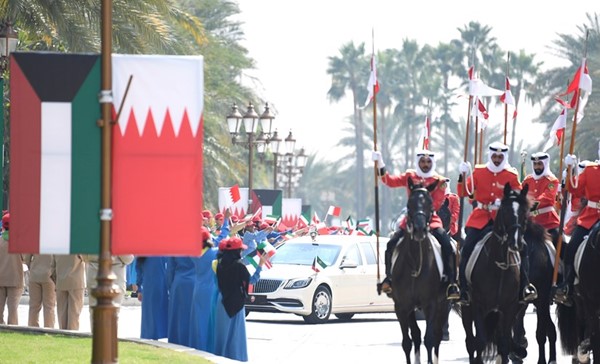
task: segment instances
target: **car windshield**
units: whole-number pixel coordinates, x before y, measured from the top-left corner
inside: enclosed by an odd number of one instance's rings
[[[341,247],[337,245],[315,244],[308,243],[304,244],[291,243],[289,244],[285,244],[278,248],[276,254],[272,257],[271,262],[275,264],[287,264],[304,265],[311,266],[315,258],[317,255],[327,266],[331,266],[336,260],[340,252]]]

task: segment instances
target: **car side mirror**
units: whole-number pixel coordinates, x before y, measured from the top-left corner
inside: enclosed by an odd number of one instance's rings
[[[352,260],[344,259],[340,265],[340,269],[351,268],[357,268],[358,266],[358,264]]]

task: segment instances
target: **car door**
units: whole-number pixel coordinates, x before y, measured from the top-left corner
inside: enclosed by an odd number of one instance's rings
[[[360,245],[362,251],[365,256],[365,273],[364,277],[366,289],[364,292],[364,297],[365,299],[374,311],[384,306],[394,305],[392,299],[388,297],[384,294],[378,295],[376,290],[377,278],[377,260],[375,252],[375,243],[369,242],[361,242]],[[380,257],[380,261],[379,272],[382,280],[385,275],[385,267],[383,263],[383,254]],[[381,241],[380,243],[380,249],[381,247]]]
[[[335,282],[333,295],[334,305],[338,308],[350,308],[359,305],[364,299],[360,297],[362,293],[361,285],[364,279],[366,272],[362,256],[356,242],[346,248],[343,252],[343,256],[340,262],[340,266],[332,280]],[[345,263],[355,263],[356,267],[341,268]]]

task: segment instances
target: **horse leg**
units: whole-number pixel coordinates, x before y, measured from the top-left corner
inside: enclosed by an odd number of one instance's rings
[[[426,311],[426,324],[425,339],[424,341],[427,352],[428,364],[437,364],[439,356],[439,346],[441,341],[443,328],[445,321],[444,314],[446,311],[446,304],[444,303],[443,305],[437,304],[428,307]]]
[[[475,312],[474,315],[475,333],[474,344],[475,354],[474,363],[483,364],[484,360],[484,353],[486,344],[485,343],[485,333],[486,331],[484,325],[484,318],[482,312]]]
[[[536,338],[539,348],[538,355],[538,364],[546,364],[545,349],[546,338],[549,338],[549,362],[551,363],[556,361],[556,350],[555,346],[556,334],[551,318],[549,305],[547,300],[544,300],[536,305],[537,321]]]
[[[412,347],[412,341],[410,337],[409,330],[410,321],[409,317],[415,314],[405,311],[401,311],[396,307],[396,314],[401,327],[402,335],[402,346],[404,351],[407,364],[411,364],[411,359],[410,355]]]
[[[474,364],[475,356],[475,337],[473,331],[473,312],[471,306],[462,306],[461,309],[461,316],[463,327],[465,331],[465,343],[467,351],[469,355],[469,362]]]
[[[526,305],[520,309],[515,319],[513,326],[513,336],[511,340],[511,348],[509,356],[513,363],[521,363],[524,361],[522,360],[527,354],[526,350],[527,344],[527,340],[525,336],[525,331],[523,322],[525,313],[526,313],[527,306]]]
[[[409,323],[411,332],[412,342],[414,346],[414,360],[416,364],[420,363],[420,348],[422,340],[421,335],[421,331],[419,327],[416,319],[416,315],[414,310],[412,310],[409,316]]]

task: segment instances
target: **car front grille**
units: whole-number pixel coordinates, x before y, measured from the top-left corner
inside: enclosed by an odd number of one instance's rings
[[[259,280],[254,286],[253,294],[254,293],[270,293],[274,292],[279,288],[283,281],[281,280],[263,279],[259,279]]]

